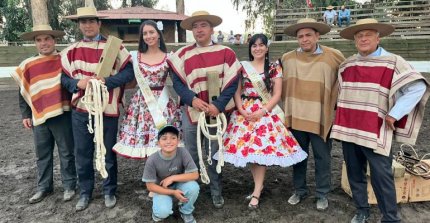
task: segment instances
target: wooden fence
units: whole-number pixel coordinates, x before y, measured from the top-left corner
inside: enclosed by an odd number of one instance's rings
[[[410,61],[430,61],[430,38],[426,39],[389,39],[381,38],[381,44],[386,50],[399,55]],[[36,50],[34,46],[4,46],[0,48],[0,67],[17,66],[20,62],[36,53]],[[270,56],[272,60],[274,60],[281,57],[283,53],[284,53],[297,48],[298,46],[296,41],[287,41],[283,42],[275,42],[270,45]],[[334,40],[321,40],[321,44],[335,48],[341,51],[346,57],[356,53],[356,49],[352,41],[340,40],[332,41]],[[229,46],[236,52],[237,56],[240,60],[248,60],[248,45],[242,45],[238,46],[233,45]],[[176,50],[183,45],[168,45],[168,51],[174,51]],[[138,45],[128,45],[125,47],[129,50],[136,50]],[[57,47],[60,51],[66,47],[62,45]]]
[[[400,38],[404,39],[409,38],[430,38],[430,0],[392,0],[387,2],[377,3],[369,3],[353,5],[347,5],[347,7],[351,12],[351,24],[354,24],[358,19],[367,18],[374,18],[381,22],[392,24],[396,29],[394,33],[388,38]],[[282,3],[279,2],[274,21],[274,38],[277,41],[293,39],[283,33],[285,28],[290,25],[296,23],[298,19],[306,17],[315,19],[322,22],[325,8],[307,8],[289,9],[283,8]],[[336,26],[328,33],[320,38],[326,39],[340,39],[339,33],[341,29]]]

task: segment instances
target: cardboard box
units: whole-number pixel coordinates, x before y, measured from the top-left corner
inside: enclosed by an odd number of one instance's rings
[[[409,201],[412,202],[429,201],[430,199],[430,179],[425,179],[419,176],[416,176],[412,175],[410,179],[410,188]],[[430,160],[422,160],[425,162],[429,164],[430,164]]]
[[[403,177],[405,175],[406,171],[405,167],[401,164],[397,162],[397,161],[393,159],[392,164],[392,169],[394,177],[395,178]],[[366,175],[369,176],[370,176],[370,168],[368,163],[367,166],[367,170]]]
[[[396,191],[397,203],[407,203],[408,201],[410,189],[410,175],[406,172],[403,177],[394,178]],[[345,162],[343,162],[342,169],[341,186],[342,188],[348,195],[352,197],[352,194],[348,180],[347,175],[346,169]],[[367,186],[368,196],[368,200],[369,204],[377,204],[376,196],[375,195],[372,186],[371,187],[370,177],[366,176],[368,185]],[[429,191],[429,197],[430,195],[430,189]],[[429,183],[430,185],[430,180]]]

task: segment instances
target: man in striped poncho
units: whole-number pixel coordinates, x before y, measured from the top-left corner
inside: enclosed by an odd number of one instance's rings
[[[78,21],[79,28],[83,35],[83,40],[77,42],[65,49],[62,53],[61,64],[63,68],[62,84],[69,92],[73,93],[71,102],[72,108],[72,120],[73,134],[75,138],[75,144],[76,166],[80,191],[80,198],[76,206],[76,211],[81,211],[87,208],[91,199],[95,181],[93,160],[95,147],[94,146],[94,134],[89,133],[87,125],[89,124],[88,112],[81,99],[85,94],[86,87],[90,79],[96,78],[95,70],[105,47],[107,47],[106,38],[100,34],[100,30],[101,24],[100,17],[97,13],[95,7],[80,7],[78,11],[77,15],[67,17]],[[121,45],[116,60],[109,77],[103,78],[109,94],[109,98],[108,103],[103,113],[103,139],[106,150],[105,160],[108,176],[103,182],[103,190],[105,203],[105,207],[112,208],[116,205],[117,175],[117,160],[116,155],[112,150],[113,145],[116,143],[116,139],[118,126],[119,106],[122,102],[122,97],[125,84],[134,79],[133,67],[131,63],[131,57],[128,51]]]
[[[190,152],[195,163],[198,164],[199,160],[197,152],[197,142],[196,138],[197,130],[197,122],[200,112],[206,112],[207,116],[215,117],[221,112],[233,108],[234,104],[232,98],[237,88],[238,80],[238,73],[241,67],[233,50],[225,46],[216,44],[211,41],[211,36],[213,33],[213,27],[218,25],[223,21],[220,17],[212,15],[205,11],[197,11],[190,17],[181,22],[181,27],[192,31],[195,39],[196,43],[182,48],[169,58],[168,62],[173,71],[173,86],[180,97],[181,101],[184,105],[182,121],[182,127],[184,135],[185,146]],[[221,179],[221,175],[216,172],[217,161],[214,159],[208,169],[208,173],[210,180],[210,186],[213,203],[216,208],[222,208],[224,204],[224,200],[222,196]],[[210,72],[216,74],[220,77],[222,85],[220,95],[210,103],[209,102],[207,74]],[[219,146],[217,141],[211,141],[211,154],[215,154]],[[208,151],[208,142],[205,147]]]
[[[365,222],[369,216],[369,207],[367,194],[366,169],[366,162],[370,163],[371,183],[377,199],[378,206],[383,216],[381,222],[400,222],[400,218],[397,212],[395,185],[391,168],[392,162],[391,147],[393,138],[400,142],[414,144],[423,118],[425,104],[430,93],[427,82],[422,75],[413,69],[402,57],[388,52],[379,45],[380,38],[390,34],[395,30],[391,25],[378,23],[375,19],[362,19],[352,26],[341,31],[340,35],[346,39],[354,40],[358,53],[350,57],[340,66],[338,75],[339,85],[339,93],[335,121],[332,129],[331,138],[341,140],[347,171],[348,179],[357,211],[351,222],[356,223]]]
[[[36,203],[41,201],[53,191],[53,155],[55,143],[57,144],[60,161],[60,169],[64,190],[64,195],[63,200],[68,201],[72,199],[75,193],[76,181],[75,159],[73,151],[73,143],[70,108],[70,94],[61,87],[61,65],[60,54],[55,50],[56,39],[64,35],[63,31],[54,30],[48,25],[35,25],[32,32],[25,33],[20,37],[25,40],[34,40],[38,54],[23,61],[11,75],[17,83],[20,89],[19,102],[22,115],[22,122],[25,128],[33,130],[35,148],[37,159],[38,179],[37,192],[29,200],[30,203]]]
[[[299,19],[296,24],[290,26],[285,29],[287,35],[298,38],[299,48],[284,54],[281,59],[283,70],[283,85],[282,100],[284,104],[285,120],[286,126],[290,128],[292,133],[299,143],[305,152],[309,154],[309,146],[311,143],[315,162],[316,206],[317,210],[324,210],[328,208],[328,201],[327,196],[331,189],[331,141],[328,137],[333,119],[335,101],[337,94],[337,73],[339,65],[343,62],[345,58],[341,52],[335,49],[318,44],[319,37],[324,34],[330,32],[330,27],[311,18]],[[295,205],[305,198],[309,192],[306,182],[307,163],[307,159],[293,166],[293,171],[294,193],[288,200],[289,204]]]

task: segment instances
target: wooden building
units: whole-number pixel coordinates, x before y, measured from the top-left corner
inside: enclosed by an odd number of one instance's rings
[[[186,33],[180,26],[180,22],[188,17],[188,16],[174,12],[166,11],[139,6],[137,7],[132,7],[98,11],[98,14],[106,17],[101,18],[102,22],[101,32],[106,35],[113,35],[122,39],[127,43],[134,43],[138,42],[139,34],[139,28],[142,22],[150,19],[158,22],[162,22],[165,42],[170,43],[174,43],[176,38],[180,42],[185,42],[187,39],[181,39],[179,33]]]

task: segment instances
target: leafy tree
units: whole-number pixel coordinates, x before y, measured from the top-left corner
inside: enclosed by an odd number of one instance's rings
[[[4,16],[6,21],[4,29],[2,34],[0,38],[6,40],[10,42],[14,42],[21,41],[19,37],[21,33],[25,32],[30,30],[32,21],[28,15],[30,14],[28,10],[27,6],[25,1],[17,0],[8,0],[1,5],[4,6],[0,9],[1,13],[0,14]]]

